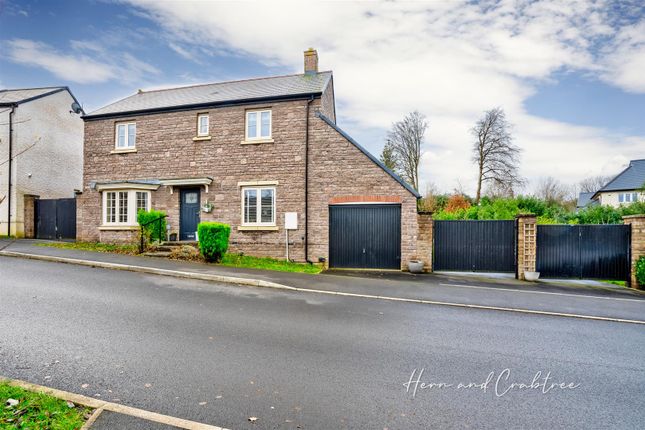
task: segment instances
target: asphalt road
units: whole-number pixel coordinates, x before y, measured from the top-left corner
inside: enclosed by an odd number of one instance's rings
[[[395,429],[428,428],[641,428],[645,413],[645,326],[639,325],[401,303],[223,285],[60,264],[0,257],[0,374],[153,411],[230,428],[346,428]],[[539,384],[550,371],[548,383],[576,384],[577,388],[508,389],[511,383],[530,384],[537,372],[542,372]],[[416,397],[403,385],[424,368],[420,382],[447,385],[417,385]],[[472,384],[483,384],[491,371],[493,376],[485,391]],[[254,425],[247,418],[258,417]]]

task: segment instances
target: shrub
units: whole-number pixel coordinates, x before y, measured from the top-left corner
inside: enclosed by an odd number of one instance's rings
[[[216,222],[203,222],[198,224],[198,235],[200,251],[206,260],[212,262],[216,262],[220,261],[222,257],[227,250],[230,233],[230,225]]]
[[[466,209],[470,208],[470,204],[463,195],[452,195],[449,199],[444,210],[447,212],[455,212],[461,209]]]
[[[637,261],[636,263],[635,272],[636,279],[640,287],[645,287],[645,256],[641,256]]]
[[[150,243],[152,241],[164,241],[166,236],[166,218],[163,218],[159,221],[146,224],[150,222],[166,215],[166,212],[153,210],[149,211],[140,210],[137,215],[137,220],[143,232],[146,243]],[[147,224],[146,227],[142,225]]]

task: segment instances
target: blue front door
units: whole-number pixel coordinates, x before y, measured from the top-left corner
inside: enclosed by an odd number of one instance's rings
[[[187,188],[180,191],[180,240],[196,240],[196,233],[200,218],[200,188]]]

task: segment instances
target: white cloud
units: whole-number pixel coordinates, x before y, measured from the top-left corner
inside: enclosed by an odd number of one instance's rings
[[[5,42],[8,59],[13,62],[46,70],[63,80],[84,84],[99,83],[117,79],[126,82],[134,82],[139,80],[147,74],[160,74],[159,70],[153,66],[135,58],[129,53],[119,54],[115,56],[111,55],[99,44],[95,42],[71,40],[71,53],[61,53],[50,45],[36,41],[24,39],[13,39]]]
[[[514,124],[517,144],[524,148],[522,172],[532,180],[548,174],[569,182],[609,169],[608,164],[632,158],[643,158],[645,142],[642,137],[616,136],[600,128],[582,127],[528,115],[524,102],[534,93],[536,83],[552,80],[556,71],[577,70],[592,74],[628,91],[645,92],[645,55],[643,21],[617,25],[612,6],[605,1],[503,1],[477,4],[468,1],[399,3],[269,2],[212,3],[196,2],[161,2],[150,0],[130,0],[140,14],[155,21],[166,30],[165,37],[186,52],[203,47],[256,58],[268,65],[283,65],[300,72],[303,49],[313,46],[319,49],[321,68],[334,70],[340,117],[349,121],[360,134],[376,129],[384,129],[414,108],[424,112],[430,120],[427,153],[423,158],[422,181],[434,182],[444,189],[450,189],[460,183],[470,191],[474,180],[470,163],[470,128],[481,112],[495,106],[503,107]],[[362,142],[375,153],[381,146],[381,142]]]

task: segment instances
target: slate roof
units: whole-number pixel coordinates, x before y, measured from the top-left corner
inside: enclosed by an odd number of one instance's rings
[[[594,196],[601,192],[616,191],[623,191],[636,190],[642,188],[645,184],[645,159],[641,159],[637,160],[632,160],[627,168],[595,193]]]
[[[18,104],[59,92],[67,89],[67,87],[44,87],[42,88],[7,89],[0,90],[0,105],[14,104]]]
[[[403,186],[403,187],[417,198],[423,197],[410,185],[387,167],[377,158],[359,144],[350,136],[336,125],[333,121],[321,113],[317,113],[317,116],[338,132],[340,134],[362,152],[376,164]]]
[[[248,101],[321,94],[327,86],[332,77],[332,71],[316,73],[260,78],[190,86],[159,90],[142,91],[94,111],[84,117],[88,118],[106,116],[113,116],[126,113],[149,112],[171,108],[186,108],[221,104],[233,102]]]
[[[592,197],[593,197],[595,193],[593,192],[580,192],[578,198],[576,206],[578,208],[583,208],[589,205],[593,202]]]

